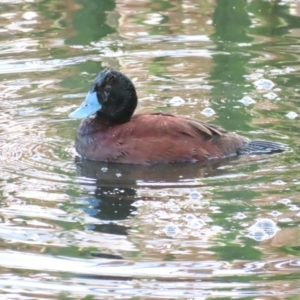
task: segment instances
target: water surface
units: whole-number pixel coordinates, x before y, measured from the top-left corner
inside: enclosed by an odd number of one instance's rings
[[[300,142],[298,130],[300,6],[299,1],[225,0],[216,1],[176,0],[142,0],[134,2],[125,0],[11,1],[0,0],[0,98],[0,166],[1,206],[0,290],[5,299],[209,299],[296,299],[299,294],[300,251],[299,234],[300,215],[298,146]],[[68,115],[83,99],[95,74],[107,67],[118,69],[134,80],[140,101],[138,111],[158,111],[192,116],[254,139],[260,138],[286,143],[292,150],[279,155],[243,157],[205,163],[143,166],[93,163],[76,158],[73,143],[79,121],[69,119]]]

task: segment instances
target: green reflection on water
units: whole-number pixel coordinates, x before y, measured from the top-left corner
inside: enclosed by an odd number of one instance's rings
[[[210,74],[210,79],[215,83],[211,92],[212,99],[216,99],[216,103],[212,102],[214,107],[218,110],[219,116],[215,121],[229,130],[240,130],[245,132],[256,126],[251,123],[252,116],[249,112],[252,106],[246,107],[237,101],[247,95],[251,96],[254,100],[258,101],[262,99],[262,94],[257,95],[253,87],[252,82],[246,81],[245,76],[250,74],[257,69],[266,69],[266,65],[280,67],[288,62],[299,60],[296,56],[286,51],[285,47],[283,51],[278,51],[281,55],[281,59],[276,59],[271,55],[265,57],[265,51],[274,52],[274,46],[276,47],[276,41],[268,39],[273,36],[290,43],[293,39],[290,37],[283,37],[294,28],[299,28],[299,17],[289,14],[289,6],[276,2],[251,1],[249,4],[247,1],[230,0],[228,1],[218,1],[213,16],[213,23],[215,31],[211,36],[217,47],[218,52],[213,56],[214,66]],[[295,76],[285,75],[270,79],[276,84],[284,81],[284,84],[290,81],[289,86],[296,86]],[[279,109],[275,111],[265,110],[258,111],[264,115],[269,117],[282,118],[282,114]],[[255,42],[252,36],[260,36],[267,37],[263,42]],[[225,105],[220,107],[218,99],[225,99]],[[250,26],[255,19],[254,26]],[[273,122],[272,126],[277,126]],[[281,106],[284,104],[277,104]]]
[[[259,23],[258,26],[252,27],[250,30],[251,33],[267,37],[277,36],[282,38],[289,33],[290,29],[295,28],[299,28],[299,16],[295,16],[290,14],[290,6],[286,5],[279,1],[268,2],[256,0],[257,1],[251,1],[248,6],[248,11],[254,14],[256,18],[260,19],[264,22]]]
[[[296,246],[287,245],[280,247],[279,250],[285,252],[287,254],[292,255],[298,257],[300,256],[300,246]],[[299,227],[299,224],[298,225]],[[299,239],[299,236],[298,237]]]
[[[238,43],[248,43],[253,40],[248,33],[248,29],[251,22],[246,11],[247,1],[233,0],[225,1],[219,0],[213,15],[213,24],[216,32],[210,37],[216,44],[217,53],[213,55],[214,66],[210,74],[210,80],[216,83],[211,91],[211,95],[213,99],[225,99],[226,103],[222,108],[217,107],[218,111],[222,110],[220,117],[222,120],[215,121],[229,130],[245,130],[249,129],[249,124],[251,117],[244,107],[237,109],[232,108],[238,104],[237,100],[241,99],[246,92],[250,92],[251,87],[245,87],[246,83],[244,75],[248,73],[246,69],[251,57],[247,52],[247,56],[242,48],[238,46]]]
[[[231,244],[224,246],[217,246],[211,247],[208,249],[214,252],[214,253],[218,255],[219,259],[228,261],[239,260],[260,260],[262,257],[262,253],[251,245],[249,245],[246,240],[246,243],[242,246],[238,244]]]
[[[116,6],[115,1],[111,0],[100,1],[96,0],[85,1],[83,0],[77,0],[76,2],[81,5],[81,8],[76,11],[72,21],[73,28],[76,29],[77,34],[74,36],[66,39],[66,43],[72,45],[87,45],[93,42],[98,42],[109,34],[116,32],[116,29],[109,25],[107,17],[109,12],[114,10]]]
[[[230,0],[226,1],[218,0],[216,6],[213,16],[213,24],[215,28],[215,32],[212,36],[215,42],[222,42],[225,44],[218,44],[218,47],[225,50],[230,42],[234,42],[243,43],[250,42],[254,39],[247,34],[247,30],[251,23],[249,16],[246,10],[248,1],[244,0]]]
[[[62,87],[70,89],[73,93],[78,92],[88,92],[88,90],[97,74],[103,70],[104,68],[101,62],[87,61],[76,66],[76,71],[77,71],[74,75],[74,69],[70,75],[64,77],[59,83]],[[90,75],[86,75],[87,72]]]

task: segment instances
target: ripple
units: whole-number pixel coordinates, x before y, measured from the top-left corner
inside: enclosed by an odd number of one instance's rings
[[[119,56],[127,56],[142,57],[140,58],[147,57],[211,57],[213,53],[205,49],[199,49],[193,50],[195,49],[191,49],[181,48],[183,49],[169,50],[154,50],[150,52],[148,51],[135,51],[123,53]]]
[[[170,36],[150,35],[152,36],[139,37],[135,40],[138,42],[145,43],[165,42],[175,43],[180,42],[206,42],[210,41],[209,37],[205,35],[186,35]]]
[[[167,280],[153,281],[139,278],[123,280],[118,277],[104,278],[99,279],[95,276],[87,277],[83,276],[71,279],[62,279],[56,276],[48,273],[40,273],[36,274],[32,274],[31,278],[27,278],[19,276],[10,277],[6,275],[0,281],[1,288],[6,291],[10,291],[10,283],[20,294],[36,296],[37,287],[39,291],[39,297],[49,298],[49,296],[58,293],[63,293],[68,295],[68,297],[80,297],[84,298],[87,294],[91,297],[96,297],[111,298],[120,297],[124,298],[133,297],[137,294],[148,299],[170,299],[170,297],[183,298],[215,297],[219,295],[226,295],[227,297],[268,296],[273,294],[267,290],[262,292],[253,290],[250,285],[246,283],[212,282],[195,282],[193,281],[185,282],[178,280],[171,282]],[[226,293],[224,293],[223,289],[226,289]]]
[[[24,52],[36,52],[35,48],[38,47],[38,42],[39,41],[28,38],[24,38],[20,39],[15,39],[12,41],[1,41],[0,44],[0,55],[2,56],[6,54],[10,54]]]
[[[57,59],[43,60],[35,58],[23,59],[13,60],[15,59],[8,59],[0,61],[0,74],[8,74],[30,72],[34,72],[49,71],[53,70],[67,66],[76,64],[86,61],[86,57],[74,57],[67,59]]]

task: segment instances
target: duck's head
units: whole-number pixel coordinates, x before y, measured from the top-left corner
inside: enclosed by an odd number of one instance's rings
[[[98,74],[85,99],[78,109],[77,109],[68,116],[81,119],[96,113],[98,117],[105,122],[113,124],[117,124],[124,123],[130,120],[137,105],[137,96],[135,88],[130,79],[120,72],[113,70],[104,70]]]

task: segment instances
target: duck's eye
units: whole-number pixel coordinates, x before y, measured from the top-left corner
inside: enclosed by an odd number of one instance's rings
[[[110,85],[106,85],[104,89],[106,92],[110,92],[112,88]]]

